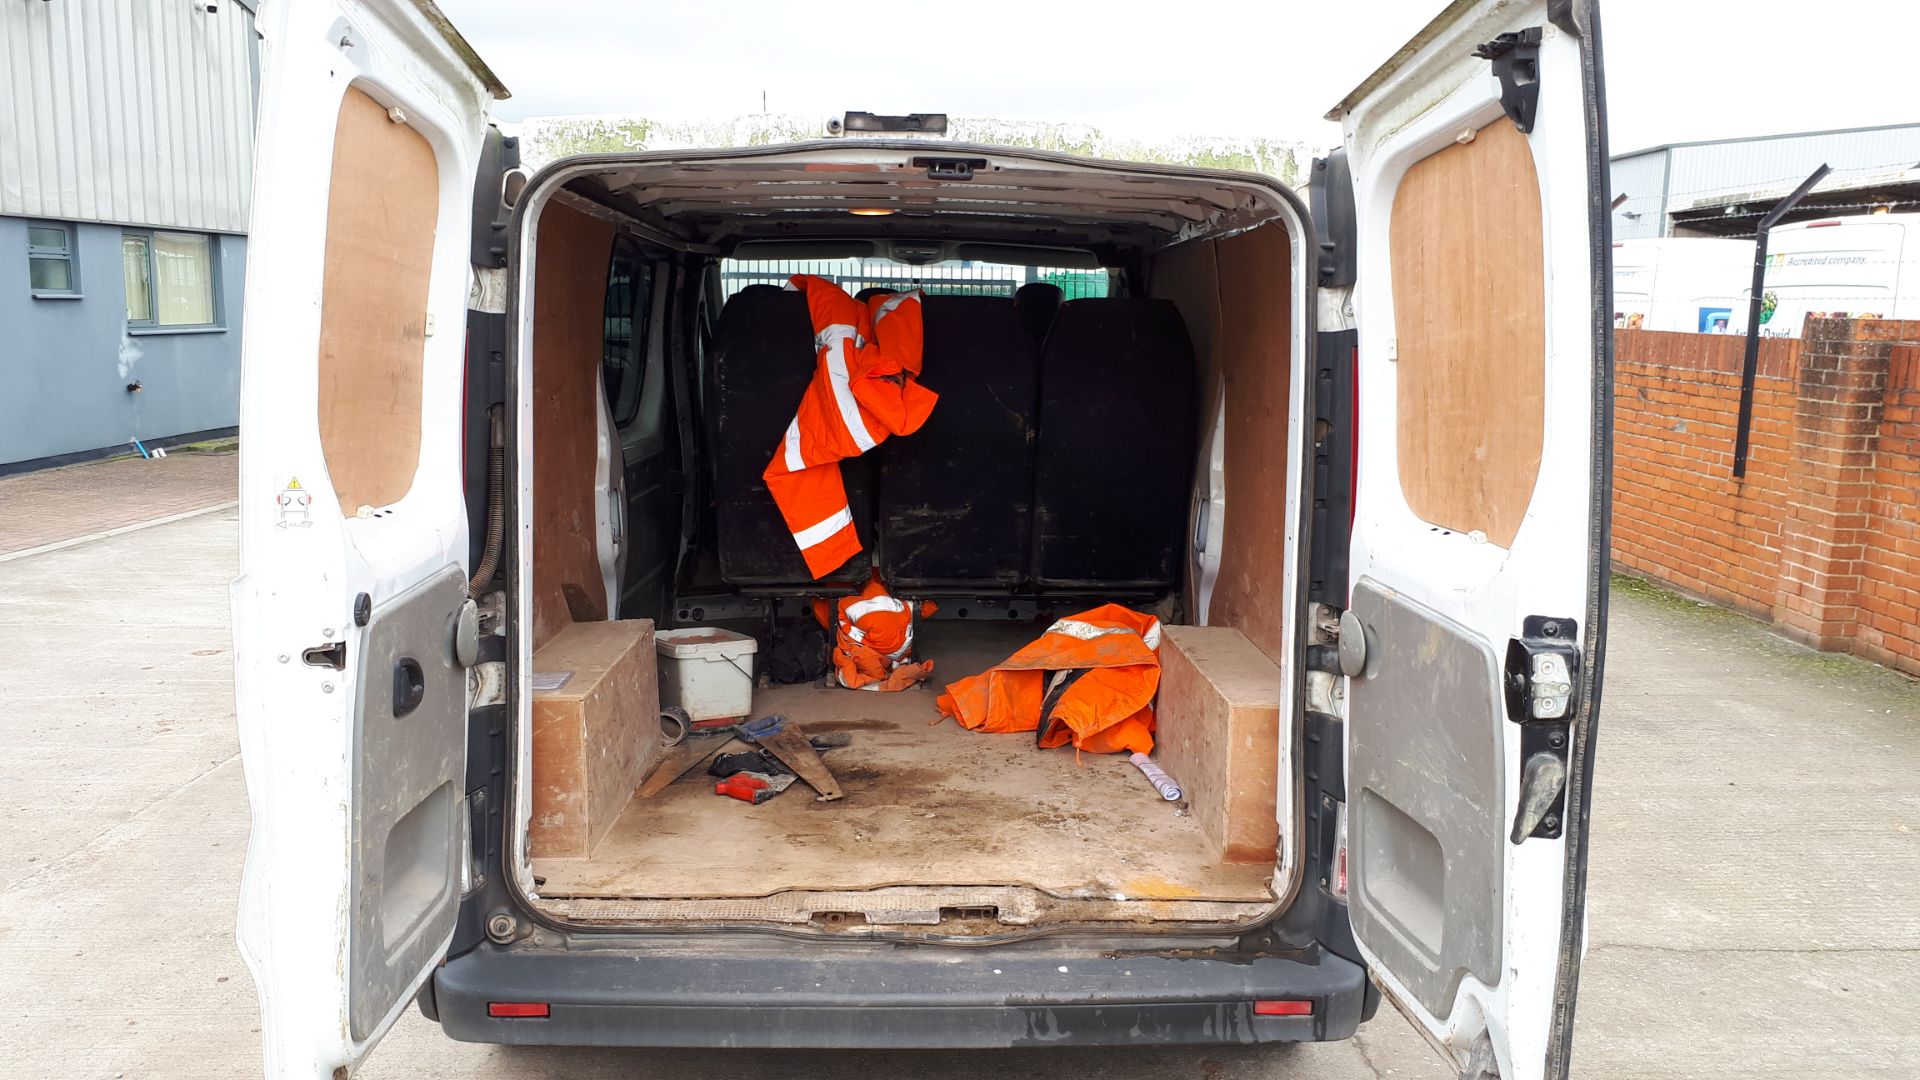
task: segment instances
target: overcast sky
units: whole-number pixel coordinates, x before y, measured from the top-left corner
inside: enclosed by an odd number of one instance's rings
[[[630,112],[664,119],[714,119],[766,110],[824,116],[855,108],[881,112],[942,111],[961,116],[1093,123],[1114,134],[1150,138],[1170,133],[1265,135],[1329,146],[1339,137],[1323,112],[1440,9],[1443,0],[1338,0],[1316,3],[1180,0],[1150,19],[1127,14],[1146,5],[984,0],[869,4],[599,0],[439,0],[442,6],[515,95],[495,109],[503,120],[567,113]],[[1920,120],[1920,98],[1911,91],[1920,6],[1903,0],[1602,0],[1614,153],[1663,142]]]

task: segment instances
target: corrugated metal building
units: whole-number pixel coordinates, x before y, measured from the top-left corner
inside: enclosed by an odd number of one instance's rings
[[[116,450],[135,440],[164,442],[230,430],[236,422],[241,319],[258,62],[251,0],[15,0],[0,5],[0,329],[0,473]]]
[[[1723,140],[1667,144],[1614,157],[1610,165],[1614,198],[1624,198],[1613,212],[1614,239],[1688,235],[1751,236],[1758,217],[1748,204],[1769,204],[1788,193],[1820,164],[1828,164],[1833,171],[1815,190],[1826,197],[1808,201],[1811,209],[1832,213],[1835,206],[1865,212],[1873,204],[1901,198],[1902,175],[1920,163],[1920,123]]]

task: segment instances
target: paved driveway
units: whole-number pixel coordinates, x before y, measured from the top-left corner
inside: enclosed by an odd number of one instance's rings
[[[1581,997],[1576,1074],[1585,1077],[1909,1077],[1920,1054],[1920,922],[1913,909],[1920,892],[1920,695],[1912,682],[1851,660],[1806,653],[1744,620],[1665,597],[1628,593],[1617,600],[1601,751],[1589,954]],[[246,796],[233,732],[226,586],[237,554],[230,509],[0,564],[0,807],[7,811],[8,842],[0,847],[0,1056],[19,1077],[213,1077],[258,1075],[256,998],[232,941],[234,899],[247,830]],[[374,1056],[364,1078],[840,1078],[1109,1077],[1132,1078],[1445,1078],[1453,1075],[1389,1008],[1355,1042],[1197,1052],[1160,1049],[969,1054],[645,1052],[495,1048],[452,1043],[412,1012]]]

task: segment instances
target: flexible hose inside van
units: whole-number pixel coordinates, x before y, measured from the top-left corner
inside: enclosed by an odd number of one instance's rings
[[[503,498],[504,494],[504,445],[501,408],[497,405],[489,410],[490,430],[488,451],[485,536],[480,560],[469,582],[469,596],[477,599],[495,576],[504,530]]]

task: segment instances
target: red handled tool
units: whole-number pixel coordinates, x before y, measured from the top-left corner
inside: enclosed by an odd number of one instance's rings
[[[772,789],[768,783],[757,774],[747,773],[737,773],[716,783],[714,790],[716,794],[725,795],[756,805],[773,797],[777,792]]]
[[[723,779],[715,784],[715,793],[728,796],[757,805],[779,794],[794,782],[795,778],[790,775],[773,775],[759,772],[741,771]]]

